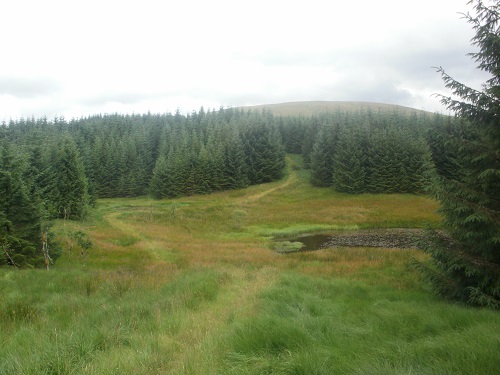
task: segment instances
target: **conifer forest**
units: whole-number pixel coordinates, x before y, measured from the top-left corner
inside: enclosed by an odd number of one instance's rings
[[[366,110],[350,113],[327,113],[313,117],[277,117],[268,112],[221,109],[217,111],[199,111],[188,114],[99,115],[67,121],[63,119],[30,118],[5,123],[0,127],[1,169],[0,187],[2,196],[0,236],[3,248],[2,264],[40,267],[47,261],[39,249],[43,241],[50,241],[50,223],[52,219],[82,219],[98,198],[151,196],[157,199],[195,195],[240,188],[277,180],[283,176],[286,153],[301,154],[305,165],[311,172],[311,183],[347,193],[423,193],[433,169],[450,163],[455,150],[447,148],[441,135],[452,129],[453,118],[425,113],[381,112]]]

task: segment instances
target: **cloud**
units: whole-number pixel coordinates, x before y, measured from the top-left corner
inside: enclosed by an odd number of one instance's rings
[[[228,0],[168,2],[146,0],[142,2],[89,0],[84,6],[60,0],[19,0],[7,3],[5,20],[0,25],[0,33],[7,36],[3,47],[13,58],[0,59],[0,119],[38,114],[76,116],[113,111],[125,112],[195,110],[204,107],[234,106],[306,100],[329,100],[382,101],[432,110],[440,109],[440,103],[430,95],[445,88],[439,76],[432,67],[440,66],[460,81],[475,87],[486,80],[466,54],[472,50],[469,41],[473,34],[470,27],[456,12],[467,10],[466,1],[446,0],[424,0],[408,3],[395,0],[336,2],[324,0],[271,1],[257,0],[250,5]]]
[[[104,105],[108,103],[118,103],[126,105],[132,105],[149,99],[153,99],[158,98],[165,95],[154,93],[128,91],[130,92],[98,92],[93,95],[89,95],[85,97],[82,97],[79,101],[82,105],[91,107],[94,106],[100,106]]]
[[[33,98],[47,95],[51,95],[59,91],[62,88],[56,80],[47,78],[38,78],[36,77],[32,78],[10,77],[0,77],[0,95],[7,95],[19,98]]]

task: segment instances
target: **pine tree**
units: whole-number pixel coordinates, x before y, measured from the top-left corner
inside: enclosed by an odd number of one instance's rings
[[[358,194],[366,191],[366,154],[363,145],[363,134],[359,129],[346,128],[339,130],[338,141],[336,151],[333,160],[334,169],[333,174],[333,186],[336,191],[354,194]]]
[[[301,149],[304,163],[304,167],[307,169],[310,168],[310,162],[311,162],[310,158],[311,154],[316,138],[318,132],[320,128],[320,122],[318,118],[313,117],[310,122],[308,127],[304,130],[303,139],[301,145]]]
[[[115,186],[112,185],[116,182],[113,178],[116,168],[113,162],[113,157],[111,147],[102,137],[98,135],[95,140],[92,151],[92,160],[95,191],[97,197],[102,198],[111,197],[115,196],[114,193]]]
[[[164,155],[160,155],[155,166],[153,170],[152,176],[150,184],[150,192],[153,197],[157,199],[161,199],[169,196],[169,192],[171,191],[170,183],[171,184],[170,176],[170,172],[166,157]]]
[[[272,127],[272,124],[264,122],[263,119],[256,118],[256,123],[250,124],[243,134],[245,154],[248,167],[249,179],[251,184],[259,184],[273,181],[282,177],[285,164],[285,154],[281,136],[276,128]]]
[[[278,121],[279,125],[279,129],[283,137],[283,142],[287,153],[300,154],[302,153],[302,144],[304,139],[304,135],[306,127],[304,125],[304,118],[300,117],[287,117],[285,118],[280,118]]]
[[[325,127],[318,132],[317,136],[310,155],[311,183],[316,186],[323,186],[321,187],[331,186],[332,182],[332,177],[334,170],[333,161],[333,157],[335,149],[335,144],[334,135],[335,129],[327,128]]]
[[[248,169],[245,158],[243,143],[237,130],[228,130],[223,149],[223,175],[222,190],[232,189],[243,188],[249,185],[248,173]]]
[[[69,135],[65,135],[61,141],[59,146],[52,155],[50,176],[51,180],[49,197],[53,205],[54,210],[53,214],[57,217],[68,219],[79,218],[83,218],[86,214],[89,203],[88,184],[84,171],[84,167],[74,141]]]
[[[1,151],[0,159],[0,263],[18,267],[39,266],[43,264],[43,253],[37,249],[41,243],[42,222],[40,215],[40,210],[35,201],[30,198],[29,189],[23,180],[23,176],[26,166],[21,156],[17,155],[12,146],[5,145]]]
[[[430,242],[423,248],[432,255],[432,263],[428,266],[417,264],[433,284],[437,292],[445,297],[462,301],[474,305],[500,308],[500,123],[500,31],[499,22],[500,4],[496,2],[490,6],[486,6],[480,1],[473,1],[475,15],[468,14],[464,15],[475,31],[472,43],[479,48],[479,52],[470,54],[478,64],[478,68],[490,74],[491,78],[483,85],[483,91],[477,91],[455,80],[441,68],[438,69],[447,88],[451,90],[453,97],[441,96],[441,102],[461,119],[456,130],[446,134],[446,143],[452,146],[451,154],[440,153],[440,162],[437,166],[434,187],[434,193],[441,203],[441,211],[446,236],[435,233],[430,238]]]
[[[393,188],[392,184],[393,180],[393,172],[391,168],[393,161],[391,157],[391,141],[388,136],[387,131],[383,131],[378,129],[371,134],[368,150],[366,150],[367,154],[367,182],[366,184],[367,192],[374,193],[388,193]]]

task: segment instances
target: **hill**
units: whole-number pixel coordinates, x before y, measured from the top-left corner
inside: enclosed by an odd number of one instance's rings
[[[342,112],[351,112],[358,111],[362,109],[369,109],[375,111],[401,111],[410,113],[415,112],[425,112],[414,108],[397,105],[371,102],[345,101],[299,101],[297,102],[290,102],[271,104],[267,104],[243,107],[243,108],[261,110],[265,109],[270,111],[277,116],[296,116],[300,115],[305,116],[312,116],[320,113],[341,111]]]

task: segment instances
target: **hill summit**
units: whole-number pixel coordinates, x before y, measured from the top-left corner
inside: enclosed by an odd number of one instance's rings
[[[371,102],[353,101],[299,101],[295,102],[288,102],[272,104],[266,104],[241,107],[245,109],[258,110],[266,109],[278,116],[296,116],[300,115],[305,116],[312,116],[320,113],[341,111],[339,112],[354,112],[365,109],[365,110],[369,109],[373,111],[399,111],[411,113],[412,112],[424,112],[424,111],[409,107],[391,104]]]

